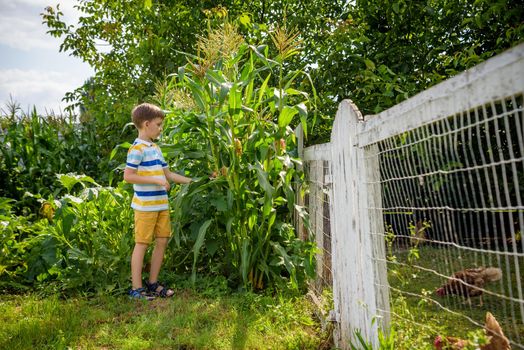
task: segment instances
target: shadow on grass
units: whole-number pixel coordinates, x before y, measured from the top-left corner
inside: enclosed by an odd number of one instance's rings
[[[113,297],[109,296],[61,300],[56,297],[41,299],[31,295],[23,296],[0,295],[0,349],[8,349],[95,348],[136,349],[155,349],[159,348],[182,349],[262,349],[280,347],[280,341],[284,341],[280,324],[284,323],[264,308],[250,307],[242,296],[222,296],[214,298],[208,298],[197,295],[189,291],[180,290],[173,299],[159,299],[149,302],[129,300],[126,296]],[[311,325],[309,334],[304,335],[304,327],[297,326],[286,327],[286,342],[311,344],[318,343],[315,332],[315,327]],[[279,301],[273,301],[276,308]],[[263,332],[259,331],[260,326],[264,328]]]
[[[231,344],[233,349],[237,350],[245,349],[246,344],[248,336],[249,325],[252,323],[249,317],[243,318],[237,316]]]

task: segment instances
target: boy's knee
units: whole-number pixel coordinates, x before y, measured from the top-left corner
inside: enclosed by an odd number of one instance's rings
[[[137,251],[146,251],[149,245],[150,244],[145,243],[135,242],[134,250]]]
[[[157,237],[155,240],[155,245],[161,247],[165,248],[167,246],[168,242],[168,238],[163,238]]]

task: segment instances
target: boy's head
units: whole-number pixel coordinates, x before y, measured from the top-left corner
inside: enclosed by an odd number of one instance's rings
[[[152,104],[147,103],[143,103],[134,107],[132,111],[132,120],[137,129],[142,129],[143,125],[146,121],[152,121],[158,118],[163,120],[165,116],[163,112],[159,107]]]

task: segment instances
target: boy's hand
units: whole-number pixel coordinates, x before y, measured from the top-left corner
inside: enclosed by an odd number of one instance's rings
[[[160,186],[164,187],[167,190],[165,191],[169,191],[170,187],[170,183],[164,178],[165,179],[160,179],[157,184]]]

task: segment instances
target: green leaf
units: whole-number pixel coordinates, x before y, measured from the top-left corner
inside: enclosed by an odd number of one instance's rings
[[[284,248],[277,242],[271,242],[271,244],[274,250],[280,258],[280,264],[283,264],[286,268],[286,269],[290,274],[294,272],[295,267],[290,257]]]
[[[70,192],[75,185],[79,183],[85,188],[85,182],[93,184],[98,187],[100,187],[91,177],[84,175],[78,175],[73,173],[70,173],[66,174],[58,174],[56,175],[62,185]]]
[[[210,204],[216,207],[217,209],[217,211],[219,211],[223,212],[228,210],[228,205],[225,196],[220,196],[222,197],[215,198],[210,200]]]
[[[193,283],[195,282],[196,278],[196,265],[200,252],[200,250],[204,242],[206,232],[207,232],[208,228],[212,222],[212,218],[203,223],[199,229],[197,238],[195,243],[193,247],[193,254],[194,258],[193,260],[192,279]]]
[[[214,256],[219,247],[221,246],[221,242],[216,240],[206,240],[206,249],[207,253],[211,256]]]
[[[268,222],[268,229],[270,229],[273,225],[276,219],[276,214],[277,214],[276,210],[272,210],[270,214],[270,216]]]
[[[241,112],[242,106],[242,89],[235,84],[232,85],[229,95],[229,100],[228,111],[231,116],[234,116]]]
[[[271,73],[269,73],[267,77],[266,77],[259,90],[259,93],[258,104],[260,104],[262,100],[266,93],[267,85],[268,87],[268,82],[271,76]]]
[[[242,240],[241,253],[241,258],[240,269],[242,277],[244,283],[247,283],[248,279],[248,275],[250,267],[250,256],[249,241],[246,237]]]
[[[253,76],[252,72],[253,68],[252,60],[252,56],[251,55],[249,65],[246,65],[245,72],[243,72],[243,76],[246,75],[246,78],[242,77],[243,83],[244,85],[247,81],[247,86],[245,90],[244,97],[244,104],[251,105],[251,102],[253,98],[253,94],[255,79],[252,78]]]
[[[269,215],[272,209],[273,201],[272,202],[272,197],[266,195],[264,199],[263,212],[263,216],[266,217]]]
[[[399,13],[399,3],[397,2],[395,2],[392,6],[393,11],[397,14]]]
[[[251,20],[249,14],[245,13],[239,16],[239,21],[242,25],[246,26],[250,24],[251,22]]]
[[[206,111],[206,104],[204,95],[204,92],[201,86],[197,84],[186,76],[186,80],[188,83],[194,99],[198,106],[202,111]]]
[[[257,162],[255,166],[251,165],[249,165],[249,169],[251,170],[255,169],[256,171],[257,178],[260,186],[264,189],[265,193],[270,197],[273,197],[274,189],[272,185],[270,183],[268,179],[269,174],[265,171],[264,171],[260,162]]]
[[[301,103],[295,106],[297,109],[299,113],[300,121],[301,124],[305,135],[307,135],[308,130],[307,119],[308,113],[307,106],[303,103]]]
[[[263,53],[267,52],[267,45],[263,45],[256,47],[252,45],[249,45],[250,49],[254,52],[256,56],[264,62],[266,63],[268,62],[267,59]]]
[[[288,106],[284,106],[278,118],[278,124],[280,128],[284,128],[288,126],[291,122],[293,118],[294,115],[298,113],[298,112],[297,108]]]
[[[220,74],[219,75],[216,71],[210,70],[209,69],[206,73],[206,78],[210,80],[211,82],[217,86],[219,86],[223,84],[224,83],[228,83],[224,77]],[[232,84],[230,83],[229,83],[230,85]]]
[[[256,212],[253,212],[248,218],[248,229],[251,231],[255,225],[257,221],[258,216]]]
[[[152,7],[152,0],[144,0],[144,8],[148,10]]]
[[[368,69],[372,71],[376,70],[375,69],[375,64],[369,59],[364,59],[364,62],[367,68]]]
[[[119,144],[113,148],[112,153],[111,151],[110,158],[108,159],[112,160],[116,154],[118,150],[119,149],[123,148],[124,149],[129,149],[130,146],[131,148],[131,143],[127,142],[126,142]]]
[[[293,88],[288,88],[284,91],[289,95],[302,95],[303,97],[308,98],[309,96],[309,94],[303,91],[300,91]]]
[[[225,100],[225,99],[229,93],[232,86],[233,85],[229,82],[225,82],[225,83],[220,84],[219,101],[219,105],[222,106]]]
[[[68,236],[70,232],[73,225],[73,220],[74,222],[75,216],[71,213],[67,213],[69,214],[66,214],[62,221],[62,232],[63,236]]]

